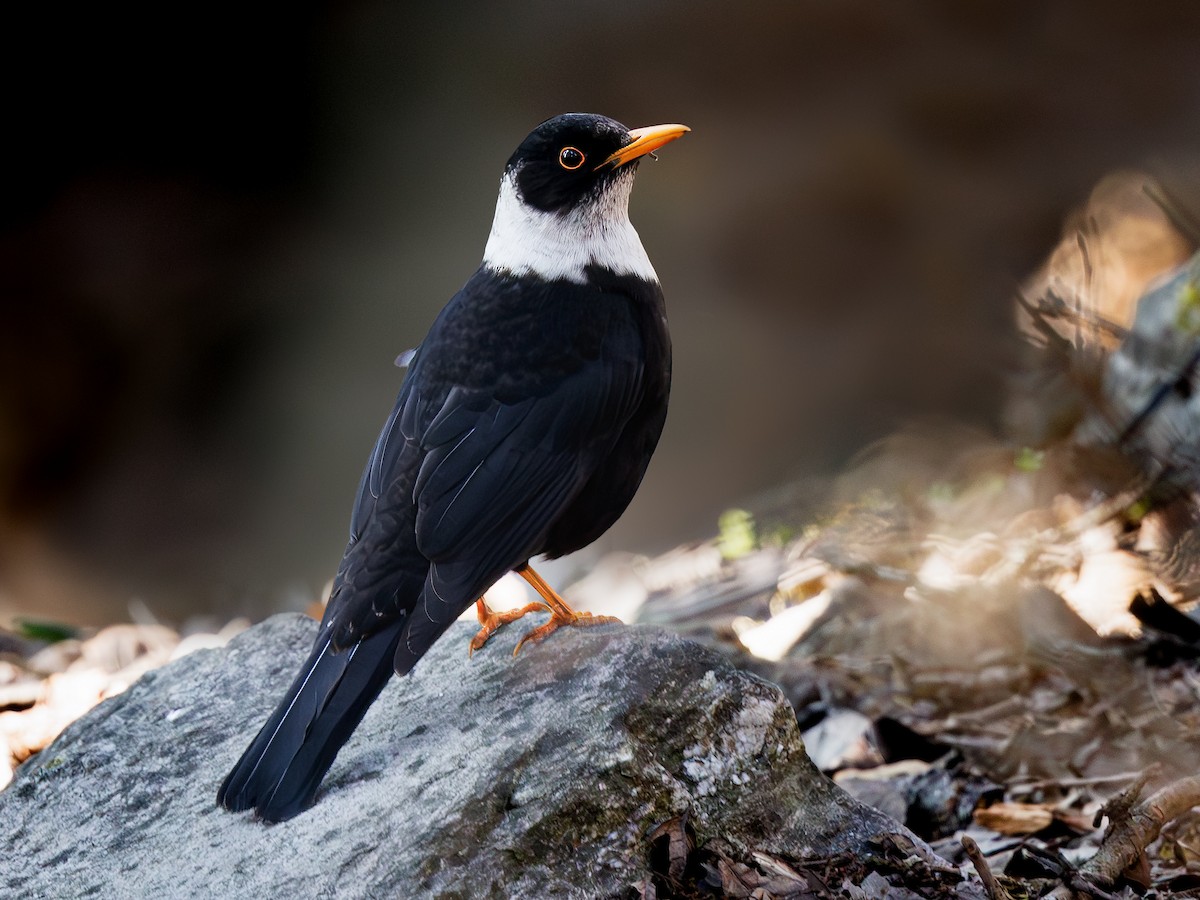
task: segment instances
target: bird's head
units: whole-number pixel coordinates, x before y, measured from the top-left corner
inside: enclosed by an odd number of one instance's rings
[[[628,184],[642,157],[689,131],[683,125],[665,125],[631,130],[606,116],[571,112],[543,122],[528,135],[507,162],[506,175],[512,175],[523,201],[532,207],[545,212],[565,213],[576,207],[596,202],[622,183]],[[628,198],[627,186],[620,194]]]
[[[629,129],[609,117],[572,112],[547,120],[536,127],[512,154],[504,170],[495,218],[483,262],[494,269],[552,280],[586,281],[586,268],[593,264],[617,273],[657,280],[628,217],[628,200],[639,159],[691,130],[675,124]]]

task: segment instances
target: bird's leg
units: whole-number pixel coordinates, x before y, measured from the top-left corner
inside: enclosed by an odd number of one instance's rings
[[[526,641],[538,642],[563,625],[586,626],[621,622],[617,617],[573,611],[566,603],[533,568],[526,564],[514,570],[530,584],[541,597],[551,613],[551,618],[547,623],[532,630],[519,641],[514,650],[514,657]]]
[[[536,611],[550,611],[546,605],[540,602],[533,602],[519,609],[514,609],[499,613],[494,612],[487,606],[484,597],[479,597],[476,602],[476,609],[481,628],[471,641],[469,645],[469,656],[481,648],[500,626],[516,620],[528,613]]]

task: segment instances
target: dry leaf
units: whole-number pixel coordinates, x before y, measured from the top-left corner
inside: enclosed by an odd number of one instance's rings
[[[1041,805],[1003,802],[975,810],[973,818],[980,826],[1005,835],[1021,835],[1035,833],[1049,826],[1054,820],[1053,812],[1048,808]]]

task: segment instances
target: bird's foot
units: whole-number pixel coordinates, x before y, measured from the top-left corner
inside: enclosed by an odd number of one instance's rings
[[[573,611],[567,604],[533,568],[526,563],[515,571],[531,585],[540,596],[551,613],[551,618],[547,623],[532,630],[521,639],[514,650],[514,657],[526,642],[539,642],[559,628],[567,625],[574,626],[586,626],[615,623],[621,624],[617,617]]]
[[[513,655],[516,656],[525,642],[538,643],[559,628],[565,626],[591,626],[605,624],[621,624],[621,620],[617,617],[605,615],[596,615],[586,612],[576,612],[568,608],[561,610],[556,608],[551,610],[551,619],[546,623],[532,630],[522,637],[514,649]]]
[[[540,611],[551,611],[546,604],[539,602],[532,602],[523,607],[498,613],[491,610],[481,597],[476,603],[477,614],[481,627],[479,632],[474,636],[469,645],[469,656],[483,647],[488,640],[501,626],[514,621],[531,612]]]

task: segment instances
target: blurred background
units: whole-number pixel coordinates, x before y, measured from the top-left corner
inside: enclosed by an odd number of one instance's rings
[[[420,340],[436,312],[479,264],[504,160],[534,124],[564,110],[601,111],[632,126],[683,121],[694,133],[642,167],[631,213],[665,286],[676,350],[676,377],[668,428],[639,495],[623,520],[581,559],[562,564],[563,577],[608,550],[654,553],[713,533],[721,510],[776,495],[802,508],[857,451],[910,419],[931,414],[992,428],[1012,354],[1012,294],[1056,245],[1066,220],[1107,173],[1132,167],[1152,173],[1185,207],[1200,211],[1200,4],[938,0],[914,5],[845,0],[643,3],[293,4],[278,10],[238,4],[176,4],[148,15],[27,9],[9,13],[4,60],[8,165],[0,208],[0,622],[18,614],[92,625],[125,618],[138,602],[166,621],[300,608],[318,596],[340,558],[358,474],[403,378],[392,359]]]

